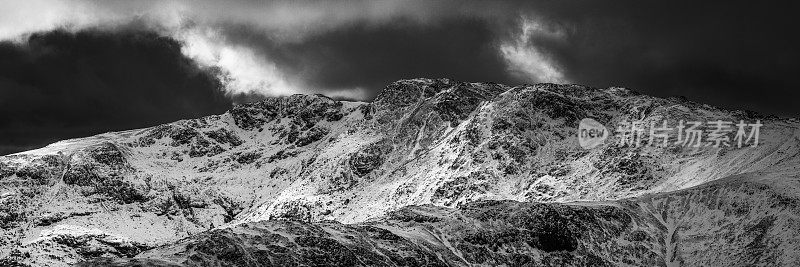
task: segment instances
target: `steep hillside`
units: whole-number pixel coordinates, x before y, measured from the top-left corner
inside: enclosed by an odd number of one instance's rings
[[[488,83],[467,83],[441,79],[416,79],[393,82],[371,103],[336,101],[320,95],[293,95],[237,106],[224,114],[146,128],[63,141],[41,149],[0,157],[0,257],[6,261],[37,265],[56,265],[100,257],[130,257],[154,247],[193,237],[170,246],[182,246],[212,235],[229,235],[234,233],[295,235],[280,229],[295,225],[341,244],[345,235],[357,236],[362,250],[377,245],[364,226],[390,227],[397,212],[420,209],[405,206],[422,205],[442,216],[455,216],[481,205],[512,209],[520,205],[588,215],[570,225],[582,233],[570,249],[576,264],[598,260],[614,265],[623,261],[609,256],[627,245],[609,245],[586,236],[623,235],[640,227],[652,238],[642,251],[650,251],[665,262],[679,260],[736,259],[728,254],[707,255],[706,244],[725,244],[731,254],[750,247],[737,240],[721,242],[725,232],[746,229],[734,223],[764,219],[768,230],[757,244],[789,246],[777,254],[758,256],[784,262],[794,253],[793,241],[781,239],[776,226],[790,232],[799,229],[792,219],[797,210],[788,207],[774,213],[749,214],[793,202],[796,191],[770,188],[752,194],[778,194],[738,199],[753,209],[741,214],[705,203],[717,181],[743,179],[745,184],[785,179],[778,188],[791,186],[798,173],[800,144],[797,121],[762,117],[746,112],[723,110],[678,99],[659,99],[620,88],[598,89],[575,85],[536,84],[513,87]],[[612,129],[621,121],[732,120],[763,121],[759,147],[729,148],[669,146],[618,147],[614,137],[601,146],[590,150],[579,148],[577,140],[578,120],[592,117]],[[395,231],[403,240],[402,250],[434,262],[458,265],[485,261],[468,258],[462,248],[456,249],[406,225],[400,225],[397,231],[407,231],[433,243],[428,246]],[[429,228],[447,232],[451,225],[470,225],[476,214],[462,218],[457,216]],[[702,223],[729,223],[709,235]],[[381,262],[399,262],[385,254],[369,256]],[[305,256],[293,251],[287,262],[302,262]],[[667,234],[679,237],[698,230],[691,238],[658,238]],[[599,222],[610,223],[597,229],[579,229]],[[605,209],[626,216],[606,219]],[[159,249],[142,255],[170,254]],[[546,251],[529,243],[525,249]],[[728,190],[747,190],[723,183]],[[628,217],[642,225],[622,222]],[[515,203],[510,201],[574,204]]]

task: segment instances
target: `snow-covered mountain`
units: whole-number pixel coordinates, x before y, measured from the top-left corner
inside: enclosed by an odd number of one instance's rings
[[[291,95],[238,106],[224,114],[175,122],[154,127],[62,141],[41,149],[0,157],[0,265],[59,266],[88,260],[85,264],[178,266],[343,265],[463,266],[474,265],[549,265],[608,266],[787,265],[800,265],[800,227],[798,201],[800,194],[800,125],[799,121],[764,117],[749,112],[724,110],[680,99],[660,99],[621,88],[599,89],[576,85],[537,84],[514,87],[490,83],[466,83],[443,79],[417,79],[392,82],[372,103],[336,101],[321,95]],[[758,147],[616,146],[615,136],[601,146],[586,150],[577,145],[578,121],[591,117],[613,130],[620,121],[762,121]]]

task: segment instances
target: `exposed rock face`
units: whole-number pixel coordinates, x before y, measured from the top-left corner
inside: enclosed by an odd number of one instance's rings
[[[762,117],[746,112],[728,111],[677,99],[658,99],[620,88],[598,89],[575,85],[538,84],[512,87],[498,84],[457,82],[445,79],[418,79],[393,82],[371,103],[336,101],[320,95],[292,95],[238,106],[223,114],[141,129],[63,141],[41,149],[0,157],[0,263],[7,265],[56,266],[86,261],[90,264],[174,266],[191,265],[253,266],[268,265],[400,265],[411,266],[512,265],[578,266],[661,265],[794,265],[798,263],[797,208],[800,149],[799,122]],[[589,151],[577,146],[577,123],[584,117],[593,118],[612,130],[619,121],[762,120],[761,144],[755,148],[615,146],[616,137]]]

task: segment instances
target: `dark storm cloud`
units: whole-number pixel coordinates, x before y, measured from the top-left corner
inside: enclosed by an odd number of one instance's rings
[[[369,91],[367,98],[373,96],[387,84],[400,79],[423,77],[446,77],[466,81],[489,81],[507,83],[522,82],[508,75],[506,64],[497,50],[497,37],[492,24],[476,19],[453,19],[430,25],[421,25],[399,21],[395,23],[376,26],[360,24],[341,28],[305,38],[302,42],[277,42],[256,28],[240,25],[226,25],[223,31],[228,41],[238,45],[246,45],[257,50],[262,57],[268,58],[284,72],[303,79],[305,85],[321,91],[355,88],[363,88]]]
[[[578,83],[596,87],[623,86],[657,96],[682,95],[699,102],[780,115],[800,116],[800,107],[792,102],[800,96],[794,81],[800,62],[794,15],[797,3],[661,1],[243,1],[179,0],[167,1],[15,0],[0,2],[1,10],[13,10],[0,16],[0,40],[17,40],[0,43],[0,154],[42,145],[48,142],[107,131],[143,127],[173,120],[223,112],[232,102],[253,101],[268,95],[296,93],[323,93],[344,98],[368,100],[388,83],[399,79],[418,77],[447,77],[465,81],[490,81],[513,84],[547,81]],[[97,31],[98,25],[113,25]],[[52,30],[67,26],[68,31]]]
[[[182,55],[178,41],[150,32],[128,29],[119,29],[115,31],[85,30],[73,33],[61,30],[32,34],[23,43],[9,42],[0,42],[0,128],[0,155],[41,146],[54,141],[74,137],[81,137],[108,131],[144,127],[185,118],[192,118],[223,111],[230,107],[230,101],[224,96],[214,75],[200,69],[190,60]]]
[[[524,22],[537,25],[525,46],[541,54],[541,58],[529,58],[531,53],[516,53],[511,60],[554,66],[565,81],[599,87],[616,86],[628,87],[656,96],[685,96],[692,100],[737,109],[749,109],[771,114],[798,116],[800,111],[792,102],[800,96],[792,78],[799,69],[798,42],[792,14],[797,9],[794,3],[755,4],[749,1],[704,2],[686,1],[504,1],[491,5],[475,4],[480,2],[459,2],[451,11],[444,5],[431,6],[423,2],[406,2],[422,8],[406,7],[400,10],[426,10],[422,19],[364,17],[344,23],[334,19],[336,27],[326,26],[323,19],[310,25],[323,28],[292,41],[284,41],[255,22],[229,20],[228,23],[216,24],[231,45],[242,45],[253,48],[287,75],[301,80],[303,87],[312,87],[320,91],[358,87],[368,90],[366,97],[374,96],[387,82],[410,77],[449,77],[470,81],[486,80],[513,84],[542,81],[535,75],[512,75],[526,72],[524,63],[517,70],[499,50],[501,46],[512,44],[521,35]]]
[[[624,86],[657,96],[683,95],[697,101],[731,108],[756,110],[767,113],[796,116],[800,115],[800,108],[793,103],[800,95],[795,79],[800,66],[799,46],[795,19],[797,3],[786,1],[763,3],[748,1],[701,2],[693,1],[616,1],[612,3],[595,1],[544,1],[533,3],[526,7],[538,19],[564,29],[564,39],[554,42],[534,36],[532,41],[540,50],[549,55],[563,70],[566,78],[574,82],[600,87],[611,86]]]

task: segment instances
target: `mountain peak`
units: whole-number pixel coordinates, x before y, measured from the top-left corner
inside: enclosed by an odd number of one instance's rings
[[[447,88],[451,87],[455,83],[452,81],[444,78],[438,79],[416,78],[418,79],[406,79],[393,82],[383,88],[373,102],[376,103],[382,103],[400,106],[404,106],[432,96]]]
[[[407,79],[394,82],[386,86],[382,90],[373,102],[379,106],[404,107],[409,105],[427,100],[450,101],[459,100],[487,100],[511,88],[510,87],[494,83],[480,83],[460,82],[445,78],[433,79],[421,78],[415,79]]]

